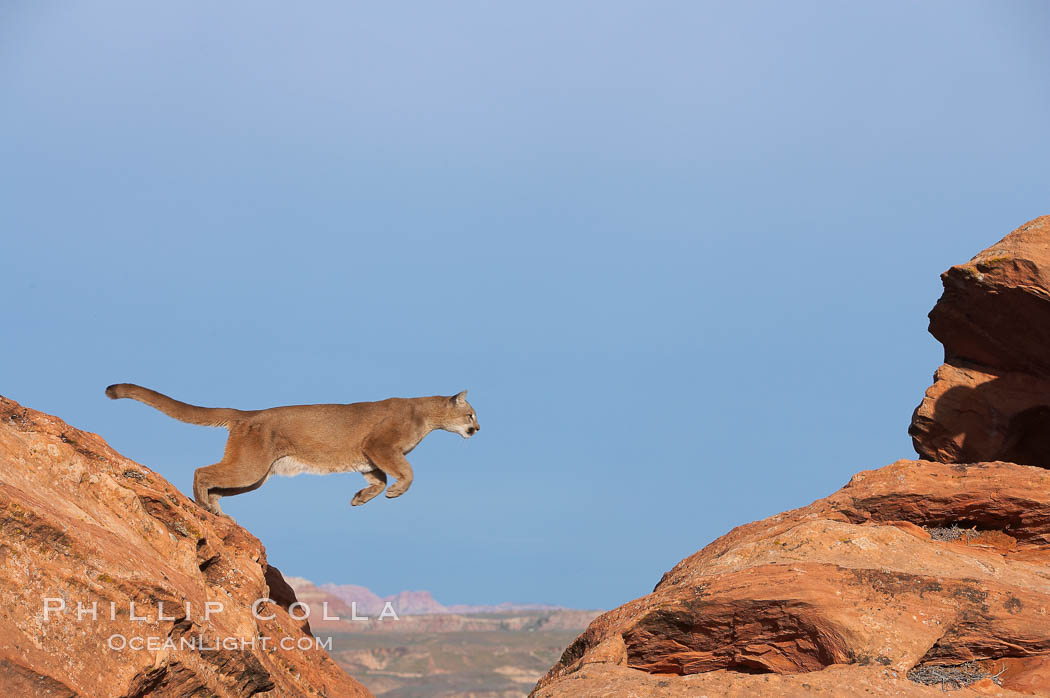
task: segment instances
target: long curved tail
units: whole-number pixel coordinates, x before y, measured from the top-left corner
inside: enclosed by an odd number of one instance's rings
[[[133,384],[124,383],[107,386],[105,393],[110,399],[130,398],[146,404],[180,421],[203,426],[227,426],[230,422],[248,416],[250,412],[228,408],[208,408],[191,405],[171,398],[156,391]]]

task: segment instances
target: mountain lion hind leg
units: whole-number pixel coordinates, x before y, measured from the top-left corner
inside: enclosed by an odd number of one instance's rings
[[[387,481],[387,477],[385,472],[379,469],[368,471],[361,473],[369,484],[369,486],[358,491],[353,498],[351,502],[351,506],[356,506],[361,505],[371,500],[386,488]]]
[[[219,463],[197,469],[194,474],[193,486],[194,498],[198,505],[216,515],[231,518],[222,511],[218,503],[219,498],[239,494],[257,489],[267,478],[275,458],[267,438],[257,426],[242,423],[230,425],[230,433],[223,458]]]

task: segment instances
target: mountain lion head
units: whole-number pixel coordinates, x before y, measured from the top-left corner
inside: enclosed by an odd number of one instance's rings
[[[449,399],[448,412],[444,429],[448,431],[460,434],[463,438],[469,438],[480,430],[475,411],[466,399],[467,391],[463,391]]]

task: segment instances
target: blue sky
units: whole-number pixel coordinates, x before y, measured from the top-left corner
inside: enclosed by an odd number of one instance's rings
[[[222,506],[266,544],[271,562],[290,575],[369,586],[379,593],[428,588],[444,603],[538,602],[608,608],[649,591],[665,570],[735,525],[807,503],[838,488],[855,472],[913,455],[906,427],[942,353],[925,328],[942,272],[1048,208],[1050,124],[1048,9],[1042,2],[716,3],[683,2],[381,3],[148,3],[95,1],[58,3],[8,1],[0,7],[0,264],[3,286],[0,393],[92,431],[189,492],[193,469],[219,460],[226,432],[181,424],[135,402],[106,400],[104,386],[134,381],[196,404],[249,408],[469,391],[484,431],[470,441],[438,431],[411,455],[417,479],[405,497],[349,508],[360,475],[277,479]]]

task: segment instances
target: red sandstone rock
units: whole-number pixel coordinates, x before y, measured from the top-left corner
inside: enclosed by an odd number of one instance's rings
[[[980,662],[1003,683],[1001,687],[987,679],[956,695],[1050,694],[1050,470],[1007,463],[952,465],[923,461],[901,461],[881,469],[858,473],[844,489],[809,506],[736,528],[668,571],[652,593],[598,617],[537,686],[534,696],[637,696],[937,695],[941,688],[925,688],[905,678],[917,666]],[[956,525],[973,530],[956,541],[933,540],[927,529]]]
[[[922,458],[944,462],[973,462],[998,460],[1050,467],[1050,334],[1050,215],[1028,222],[967,263],[953,267],[941,275],[945,291],[930,314],[930,331],[945,347],[945,363],[936,371],[934,382],[915,411],[909,431],[917,452]]]
[[[634,696],[939,695],[944,686],[924,686],[907,679],[974,662],[990,675],[957,695],[1050,695],[1050,469],[1050,425],[1050,216],[1027,223],[967,263],[943,273],[944,293],[930,315],[930,331],[945,346],[945,361],[913,416],[910,433],[922,461],[902,461],[878,470],[858,473],[844,489],[812,505],[734,529],[667,572],[652,593],[598,617],[536,686],[533,696]]]
[[[104,697],[125,696],[369,696],[369,692],[339,669],[325,651],[313,645],[307,624],[291,619],[286,610],[296,597],[277,570],[268,565],[261,542],[231,521],[206,513],[156,473],[115,453],[100,437],[73,428],[59,420],[0,397],[0,587],[4,600],[0,617],[0,696],[38,695]],[[110,649],[110,638],[119,647],[121,638],[156,638],[156,647]],[[261,621],[250,612],[254,600],[268,597],[277,602],[260,605]],[[95,602],[98,620],[77,616],[77,603],[87,611]],[[44,613],[45,599],[65,610]],[[204,618],[207,603],[224,605]]]

